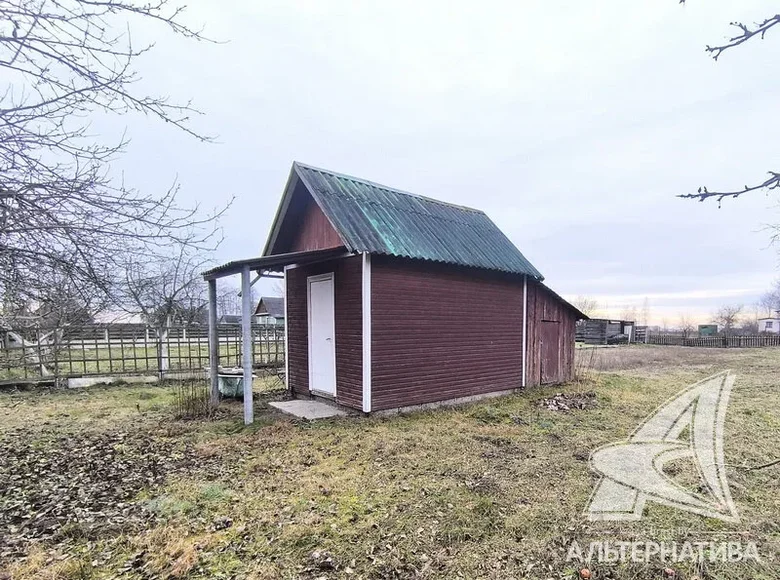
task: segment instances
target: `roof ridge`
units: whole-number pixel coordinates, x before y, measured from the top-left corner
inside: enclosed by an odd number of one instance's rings
[[[471,212],[485,215],[484,211],[471,207],[448,202],[399,189],[381,184],[365,179],[318,167],[299,162],[294,160],[293,165],[314,171],[325,173],[335,177],[361,183],[373,187],[383,190],[420,199],[437,204]]]

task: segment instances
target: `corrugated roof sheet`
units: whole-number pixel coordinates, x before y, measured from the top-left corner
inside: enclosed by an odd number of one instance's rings
[[[434,261],[519,274],[526,274],[541,280],[543,276],[490,219],[483,211],[447,203],[394,189],[364,180],[309,166],[296,162],[294,168],[299,176],[343,239],[348,250]]]

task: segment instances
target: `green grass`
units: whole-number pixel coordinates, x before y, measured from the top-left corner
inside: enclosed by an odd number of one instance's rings
[[[592,362],[599,370],[578,384],[539,389],[468,406],[389,417],[355,417],[312,423],[294,421],[270,412],[263,398],[256,402],[256,426],[242,428],[240,403],[227,403],[214,421],[176,421],[171,418],[169,388],[111,387],[78,392],[0,394],[0,431],[49,422],[31,433],[29,444],[47,445],[51,432],[142,431],[165,440],[189,443],[199,467],[172,475],[161,485],[147,489],[136,499],[154,516],[145,527],[91,540],[72,538],[59,544],[30,546],[26,559],[6,563],[14,578],[110,578],[114,577],[245,578],[575,578],[578,569],[564,559],[572,539],[584,546],[592,540],[710,541],[714,537],[757,541],[762,563],[708,563],[704,572],[687,563],[675,567],[679,578],[777,579],[780,538],[780,467],[751,471],[730,467],[728,476],[743,523],[735,526],[650,503],[642,522],[588,523],[582,515],[596,479],[587,466],[588,453],[601,445],[622,440],[661,402],[689,383],[729,367],[738,375],[727,417],[725,453],[729,466],[756,465],[780,456],[780,390],[776,379],[780,350],[708,351],[667,347],[603,349],[609,358]],[[561,413],[538,407],[538,400],[554,393],[594,389],[599,405],[594,409]],[[594,578],[633,579],[662,578],[663,564],[591,564]]]

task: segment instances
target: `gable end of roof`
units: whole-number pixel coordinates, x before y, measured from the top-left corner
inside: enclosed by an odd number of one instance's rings
[[[483,211],[430,198],[392,188],[370,181],[294,162],[264,253],[273,251],[296,185],[300,181],[338,234],[348,252],[353,253],[363,252],[430,261],[529,276],[537,280],[544,280],[541,274]]]

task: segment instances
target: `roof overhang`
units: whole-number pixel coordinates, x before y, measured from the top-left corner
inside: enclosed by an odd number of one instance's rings
[[[550,287],[540,281],[540,285],[544,288],[557,299],[565,306],[571,310],[576,316],[578,320],[591,320],[590,317],[585,314],[572,304],[550,288]]]
[[[314,202],[320,209],[326,218],[338,235],[345,247],[350,247],[344,237],[337,227],[336,227],[318,195],[316,190],[301,173],[299,167],[299,163],[294,161],[270,230],[269,235],[261,255],[265,256],[273,252],[291,202],[294,193],[299,184],[303,185]]]
[[[251,271],[266,271],[277,272],[282,271],[285,266],[296,264],[307,264],[345,256],[347,253],[344,247],[335,248],[287,253],[233,261],[229,262],[206,271],[202,273],[204,280],[212,280],[240,273],[247,268]]]

